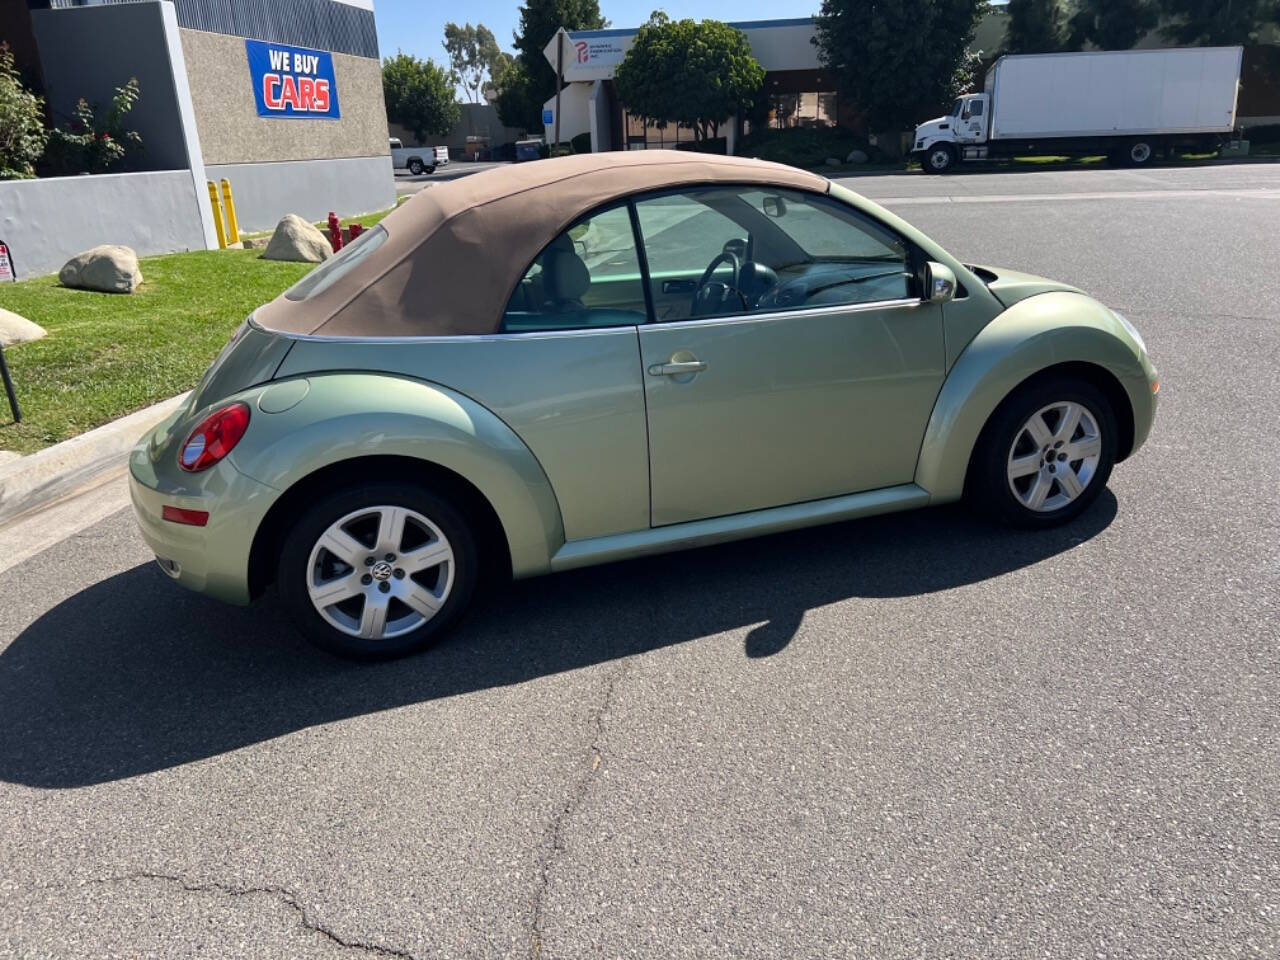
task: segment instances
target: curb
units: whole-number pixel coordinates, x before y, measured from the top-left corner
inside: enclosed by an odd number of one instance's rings
[[[139,438],[180,406],[190,394],[183,393],[35,453],[0,463],[0,526],[103,482],[124,469],[130,451]]]

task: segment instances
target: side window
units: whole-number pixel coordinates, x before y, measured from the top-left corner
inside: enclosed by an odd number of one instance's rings
[[[805,192],[744,187],[716,187],[645,199],[636,204],[646,256],[651,272],[651,293],[658,322],[896,300],[910,298],[915,287],[911,249],[898,235],[835,200]]]
[[[648,321],[639,261],[629,213],[625,205],[600,211],[574,224],[551,242],[533,262],[513,292],[504,315],[503,329],[508,332],[520,332],[635,325]]]
[[[984,102],[980,100],[971,101],[969,113],[973,117],[979,117],[983,115],[984,109]]]

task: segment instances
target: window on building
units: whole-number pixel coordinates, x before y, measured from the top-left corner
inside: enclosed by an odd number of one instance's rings
[[[837,125],[837,94],[832,91],[813,91],[797,93],[773,93],[770,99],[770,126],[777,129],[785,129],[799,127],[833,127]]]

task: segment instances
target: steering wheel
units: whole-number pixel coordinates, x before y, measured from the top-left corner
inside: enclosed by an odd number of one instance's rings
[[[746,302],[739,288],[741,271],[741,260],[734,252],[726,250],[715,257],[704,271],[695,289],[691,310],[695,316],[699,313],[699,304],[710,300],[707,294],[716,268],[723,263],[729,263],[732,268],[732,283],[728,285],[721,283],[724,288],[720,293],[720,302],[724,302],[730,290],[738,296],[745,308]]]

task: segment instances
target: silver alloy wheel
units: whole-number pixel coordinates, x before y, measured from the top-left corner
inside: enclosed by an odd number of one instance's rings
[[[371,640],[389,639],[410,632],[433,618],[445,604],[453,585],[455,569],[453,549],[443,531],[426,516],[401,506],[381,505],[355,510],[331,524],[312,548],[306,571],[306,584],[313,606],[325,621],[345,634]]]
[[[1044,407],[1031,416],[1016,434],[1008,455],[1007,476],[1010,489],[1023,506],[1036,512],[1049,512],[1066,506],[1078,498],[1094,478],[1102,452],[1101,434],[1095,418],[1086,407],[1076,401],[1060,401]]]
[[[1133,162],[1138,164],[1145,163],[1150,157],[1152,153],[1152,148],[1147,142],[1137,142],[1132,145],[1130,151],[1130,158]]]
[[[942,171],[948,168],[952,161],[952,156],[949,150],[942,148],[936,148],[930,155],[930,168],[935,171]]]

